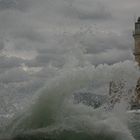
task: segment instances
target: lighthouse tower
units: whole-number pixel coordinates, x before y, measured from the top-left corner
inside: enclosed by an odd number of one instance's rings
[[[140,66],[140,16],[137,21],[136,23],[135,21],[135,29],[133,33],[133,35],[135,43],[134,53],[135,59],[139,66]]]
[[[140,16],[137,21],[136,23],[135,21],[135,29],[133,33],[133,35],[135,43],[134,53],[135,59],[139,66],[140,68]],[[134,103],[133,105],[132,103],[132,108],[140,109],[140,77],[137,82],[137,84],[135,90],[135,96],[133,104]]]
[[[110,103],[111,105],[115,105],[115,103],[120,102],[121,98],[124,98],[123,91],[124,93],[123,89],[125,88],[125,81],[111,81],[109,87],[109,91]],[[137,21],[135,23],[135,29],[133,33],[134,40],[135,42],[134,53],[135,59],[139,66],[140,69],[140,16]],[[137,81],[137,82],[134,93],[132,93],[132,97],[129,102],[130,102],[131,108],[132,109],[140,109],[140,77]],[[127,100],[127,97],[126,98]]]

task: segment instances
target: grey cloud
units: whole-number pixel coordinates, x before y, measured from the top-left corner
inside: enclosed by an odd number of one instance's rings
[[[45,37],[36,31],[31,28],[27,29],[25,28],[24,30],[20,30],[15,32],[13,32],[13,37],[16,39],[26,39],[24,40],[29,41],[36,42],[45,43],[46,39]]]
[[[62,55],[68,51],[67,46],[63,47],[61,46],[60,48],[59,43],[58,41],[58,47],[54,47],[50,48],[52,47],[37,48],[37,52],[40,54],[45,55],[49,54],[49,55],[51,54],[54,55],[52,54],[56,55],[55,54],[58,55],[58,54],[61,55]]]
[[[22,12],[14,11],[9,11],[8,10],[0,12],[0,31],[1,29],[0,37],[4,39],[7,38],[11,38],[15,36],[15,34],[20,32],[21,33],[25,31],[31,30],[33,28],[29,22],[28,25],[25,21],[25,19],[28,20],[28,17],[21,13]]]
[[[0,10],[14,9],[15,9],[23,11],[27,10],[27,9],[29,2],[26,0],[0,0]]]
[[[80,19],[87,20],[106,20],[112,18],[111,14],[109,13],[107,13],[103,11],[103,14],[101,11],[97,13],[82,13],[82,12],[78,14],[78,16]]]
[[[91,55],[89,55],[87,56],[90,62],[95,65],[102,64],[106,64],[104,63],[108,64],[112,64],[122,61],[122,62],[126,60],[133,60],[132,52],[131,54],[130,51],[124,51],[113,49],[111,50],[110,50],[103,52]]]
[[[107,20],[111,18],[112,18],[111,12],[108,10],[110,9],[104,6],[105,3],[97,0],[91,1],[93,0],[86,0],[88,1],[80,0],[74,0],[72,1],[67,1],[67,5],[61,10],[65,10],[66,11],[62,11],[64,15],[65,14],[66,18],[68,16],[75,18],[78,18],[82,20],[98,20],[102,19],[103,20]]]
[[[128,39],[128,32],[125,34],[122,33],[127,29],[131,27],[130,23],[127,23],[126,18],[130,16],[126,14],[129,10],[129,6],[126,8],[124,13],[120,14],[120,17],[118,18],[119,13],[124,10],[122,4],[119,8],[122,10],[115,12],[115,6],[111,0],[107,1],[90,0],[54,0],[55,1],[47,0],[43,0],[39,1],[35,0],[23,1],[19,0],[18,2],[16,0],[11,2],[21,3],[15,6],[14,8],[24,7],[29,4],[29,11],[25,12],[19,11],[14,12],[2,11],[0,14],[1,23],[0,28],[3,32],[7,32],[4,34],[5,38],[11,39],[13,50],[26,51],[33,50],[37,51],[38,55],[35,59],[29,61],[25,63],[30,66],[36,66],[36,67],[46,65],[50,63],[57,65],[58,64],[62,66],[65,62],[63,55],[71,52],[78,48],[81,49],[81,48],[85,51],[82,55],[91,54],[99,55],[105,52],[114,48],[119,51],[126,52],[130,52],[126,50],[132,49],[132,39]],[[80,31],[80,27],[92,25],[96,23],[97,28],[92,29],[93,34],[81,33],[76,33],[78,28]],[[67,35],[69,36],[65,37],[62,35],[66,28]],[[58,35],[56,38],[56,29],[58,29]],[[115,61],[121,61],[117,56]],[[108,31],[108,34],[104,33],[104,31]],[[63,39],[59,38],[58,36],[62,36]],[[120,2],[116,2],[115,1],[116,5]],[[122,54],[122,59],[125,59]],[[125,0],[122,2],[124,3],[127,1]],[[107,58],[106,62],[110,60]],[[97,32],[98,29],[101,33]],[[128,28],[125,27],[128,25]],[[6,4],[6,2],[2,4]],[[119,35],[116,34],[119,33]]]
[[[4,49],[4,42],[2,41],[0,41],[0,50]]]
[[[14,57],[12,57],[0,56],[0,68],[9,69],[10,68],[17,67],[21,66],[21,64],[25,61],[20,58]]]
[[[67,62],[66,60],[67,58],[65,54],[69,54],[71,51],[74,58],[75,57],[80,61],[81,57],[77,56],[80,55],[76,53],[77,49],[81,51],[83,56],[83,57],[88,55],[89,53],[91,57],[83,61],[88,61],[93,64],[107,63],[110,64],[115,63],[119,61],[123,61],[128,59],[132,59],[131,53],[132,49],[132,45],[130,42],[132,41],[127,39],[124,34],[119,35],[115,33],[111,33],[97,32],[93,34],[88,32],[75,33],[77,34],[71,35],[67,35],[67,37],[64,37],[64,40],[59,41],[54,44],[56,47],[49,46],[44,46],[44,48],[39,48],[37,49],[38,55],[35,60],[30,61],[26,64],[29,66],[37,66],[35,67],[42,66],[40,67],[45,66],[49,64],[50,63],[54,64],[56,66],[62,66]],[[116,50],[116,52],[115,52],[111,50]],[[118,53],[120,55],[115,55]]]
[[[90,53],[95,54],[101,52],[103,52],[109,49],[114,49],[112,48],[118,49],[124,51],[130,50],[132,49],[131,42],[133,40],[128,40],[128,38],[123,36],[125,35],[123,34],[119,36],[115,34],[111,33],[110,34],[102,33],[104,34],[95,35],[91,37],[90,36],[87,38],[83,38],[85,39],[81,40],[81,44],[84,46],[85,46],[87,53]]]
[[[16,1],[14,0],[1,0],[0,3],[0,9],[14,8],[16,7]]]
[[[46,54],[38,54],[38,55],[35,59],[29,60],[24,61],[25,64],[29,67],[45,67],[49,65],[50,64],[54,66],[55,67],[62,67],[65,63],[65,57],[55,53],[54,54],[50,54],[44,53]]]

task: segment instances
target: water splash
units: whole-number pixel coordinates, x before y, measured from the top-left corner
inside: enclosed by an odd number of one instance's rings
[[[69,140],[71,135],[73,140],[76,139],[81,139],[110,140],[123,140],[125,139],[130,140],[134,140],[134,139],[127,126],[127,117],[125,114],[126,109],[122,109],[121,104],[117,107],[113,109],[116,111],[108,112],[102,106],[96,109],[90,106],[81,103],[79,104],[75,104],[72,97],[74,93],[80,90],[92,91],[93,94],[104,95],[108,95],[108,90],[109,82],[113,80],[123,80],[127,81],[126,88],[134,88],[136,83],[139,72],[133,62],[127,61],[123,63],[118,63],[110,66],[108,65],[100,65],[96,67],[92,66],[79,67],[70,69],[70,68],[61,71],[59,76],[56,77],[46,83],[46,86],[39,90],[33,98],[32,103],[29,108],[25,111],[16,116],[11,122],[11,123],[7,125],[5,129],[6,133],[15,139],[41,139],[42,137],[45,139],[54,139],[58,140],[61,139],[65,139]]]

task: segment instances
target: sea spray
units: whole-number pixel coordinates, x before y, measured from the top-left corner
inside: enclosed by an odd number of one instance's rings
[[[36,93],[35,97],[33,97],[33,104],[26,111],[22,113],[14,119],[10,125],[7,125],[6,133],[8,133],[14,136],[17,135],[14,139],[24,137],[31,138],[35,138],[41,139],[40,136],[49,139],[69,139],[70,133],[73,137],[73,139],[81,139],[81,135],[85,139],[106,140],[123,140],[125,139],[130,140],[134,140],[123,118],[118,115],[115,115],[115,113],[106,111],[101,107],[95,109],[95,108],[86,105],[81,103],[77,104],[74,103],[72,97],[74,93],[78,91],[83,89],[90,90],[94,93],[102,95],[107,95],[108,91],[109,81],[114,80],[122,79],[128,82],[126,88],[134,88],[139,73],[135,66],[132,62],[127,61],[127,62],[115,64],[110,66],[108,65],[100,65],[97,67],[92,66],[80,67],[65,69],[60,72],[60,75],[47,82],[45,87],[44,87]],[[130,74],[133,73],[133,75]]]

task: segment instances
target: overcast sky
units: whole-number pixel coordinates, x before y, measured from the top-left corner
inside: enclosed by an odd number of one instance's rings
[[[13,67],[19,65],[23,62],[26,65],[32,67],[42,67],[50,63],[56,66],[64,65],[65,61],[67,61],[65,55],[72,55],[78,59],[78,54],[81,53],[84,60],[96,65],[102,63],[107,63],[111,64],[119,61],[123,61],[128,59],[132,59],[133,40],[132,35],[133,25],[140,12],[140,4],[139,0],[80,0],[12,0],[0,0],[0,45],[1,53],[6,55],[2,57],[1,63],[3,63],[0,67],[5,67],[5,65],[9,65],[6,67]]]
[[[1,93],[6,94],[8,89],[12,92],[11,84],[16,83],[16,88],[17,92],[21,91],[27,93],[27,88],[29,92],[34,91],[48,78],[56,75],[57,71],[64,67],[83,66],[87,64],[92,64],[96,66],[99,64],[113,64],[121,61],[130,60],[134,60],[133,55],[134,41],[132,37],[132,32],[134,28],[134,23],[140,14],[140,0],[0,0],[0,75]],[[15,92],[15,84],[13,87],[13,92]],[[23,83],[18,85],[17,83]]]

